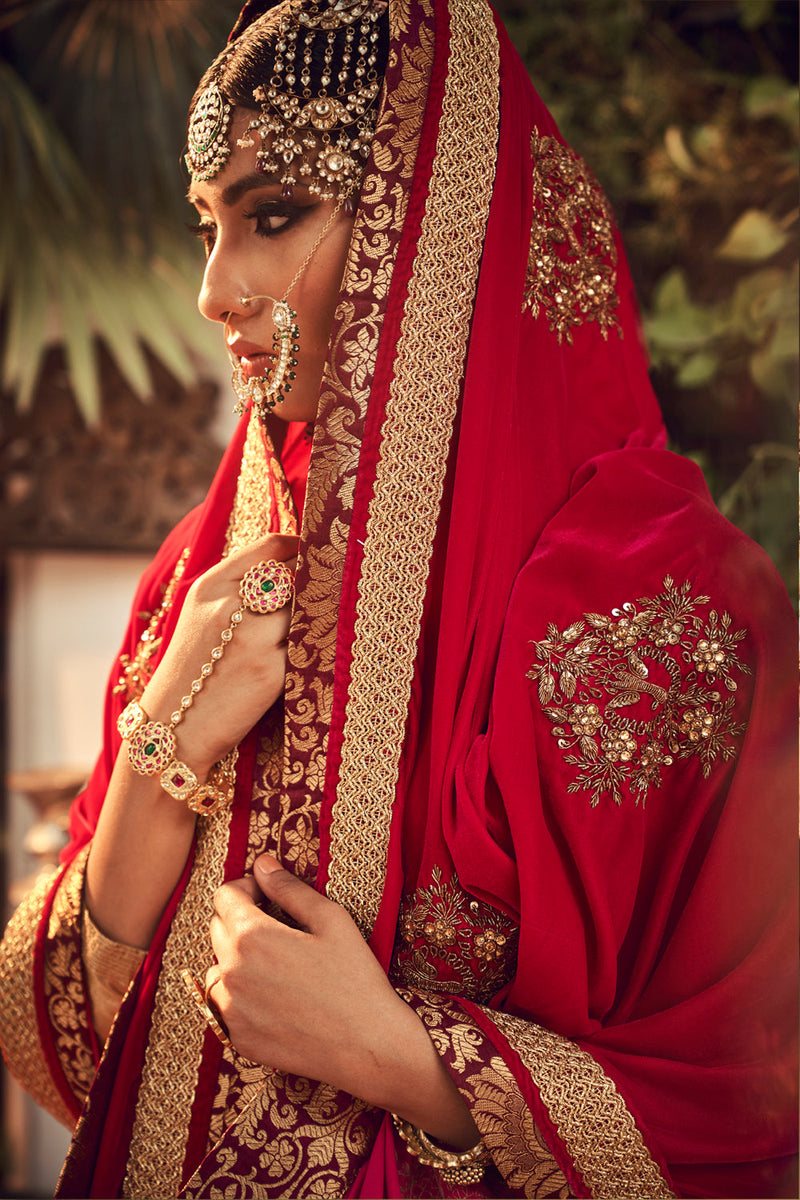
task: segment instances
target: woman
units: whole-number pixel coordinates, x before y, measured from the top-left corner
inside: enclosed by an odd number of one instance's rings
[[[716,513],[694,465],[668,454],[641,347],[631,285],[602,193],[557,132],[484,0],[296,3],[246,6],[232,41],[201,82],[190,113],[188,165],[208,258],[199,307],[225,333],[244,416],[205,504],[175,529],[143,579],[108,695],[106,744],[90,785],[74,807],[71,843],[60,878],[24,903],[6,932],[2,976],[5,1050],[12,1069],[76,1134],[58,1192],[64,1196],[567,1196],[767,1196],[793,1193],[793,867],[786,653],[789,607],[766,557]]]

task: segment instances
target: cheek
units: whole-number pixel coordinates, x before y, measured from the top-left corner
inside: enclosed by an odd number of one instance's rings
[[[308,315],[309,333],[313,329],[313,340],[323,351],[327,350],[334,315],[340,292],[350,239],[349,229],[344,237],[337,232],[336,241],[320,249],[320,257],[308,273],[307,286],[304,290],[304,307]]]

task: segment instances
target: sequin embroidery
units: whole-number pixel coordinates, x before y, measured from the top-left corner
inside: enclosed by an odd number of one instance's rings
[[[579,772],[566,791],[590,790],[592,808],[607,793],[620,805],[623,788],[631,789],[637,803],[645,801],[649,789],[661,785],[664,771],[683,759],[698,758],[704,778],[709,776],[715,761],[733,759],[745,727],[733,719],[738,674],[750,672],[738,657],[738,648],[747,631],[733,629],[731,615],[708,608],[710,597],[694,594],[688,581],[679,586],[667,575],[662,593],[614,608],[610,616],[589,612],[560,631],[553,622],[548,625],[546,638],[532,642],[537,660],[526,674],[538,684],[538,696],[566,763]]]
[[[559,342],[572,342],[572,328],[585,322],[597,321],[604,339],[613,328],[622,336],[614,311],[618,303],[615,289],[617,256],[611,211],[603,192],[581,158],[554,137],[542,137],[535,127],[531,139],[533,170],[533,211],[530,246],[523,306],[529,308],[534,318],[543,310]]]

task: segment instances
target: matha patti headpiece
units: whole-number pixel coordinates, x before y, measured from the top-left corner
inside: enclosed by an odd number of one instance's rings
[[[301,183],[321,199],[350,198],[358,191],[375,129],[380,81],[376,68],[379,36],[377,23],[386,8],[385,0],[294,0],[281,11],[270,10],[248,28],[266,23],[277,24],[273,72],[269,81],[254,88],[253,97],[260,105],[260,112],[237,143],[241,148],[255,145],[254,133],[261,141],[256,156],[256,170],[280,176],[283,199],[291,200],[295,184]],[[200,95],[190,120],[186,165],[196,182],[215,177],[226,165],[231,148],[228,136],[233,108],[214,82]],[[235,41],[227,53],[235,52]]]
[[[288,7],[278,29],[274,67],[269,85],[255,88],[254,97],[261,105],[260,117],[252,121],[238,146],[254,145],[250,132],[257,132],[262,145],[257,153],[257,169],[269,173],[280,173],[283,199],[292,199],[294,184],[301,183],[323,199],[351,197],[359,188],[375,127],[380,81],[376,72],[378,32],[377,22],[386,6],[369,0],[299,0]],[[312,89],[312,67],[315,51],[323,58],[318,87]],[[344,38],[336,37],[344,29]]]

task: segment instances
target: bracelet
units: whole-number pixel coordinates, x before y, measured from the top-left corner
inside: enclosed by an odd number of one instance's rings
[[[257,615],[276,611],[290,601],[293,595],[292,572],[282,563],[270,560],[261,562],[246,572],[239,585],[240,605],[231,615],[227,628],[221,632],[219,644],[212,649],[209,661],[203,664],[199,676],[191,683],[189,691],[181,700],[180,705],[171,715],[169,725],[150,719],[138,701],[131,700],[118,719],[117,728],[121,738],[129,742],[129,761],[135,772],[146,776],[159,775],[162,788],[176,800],[185,802],[191,810],[201,815],[212,816],[232,801],[238,748],[234,749],[211,768],[207,782],[201,785],[192,769],[177,758],[175,730],[221,659],[247,609]]]
[[[392,1120],[400,1136],[406,1144],[410,1153],[424,1165],[441,1172],[442,1179],[449,1184],[462,1185],[478,1183],[483,1177],[486,1165],[490,1158],[488,1149],[482,1139],[468,1150],[461,1152],[447,1150],[436,1145],[422,1130],[392,1113]]]
[[[194,772],[186,764],[175,758],[176,739],[172,727],[150,720],[138,701],[131,701],[116,723],[121,737],[129,743],[129,762],[136,772],[143,775],[159,774],[159,781],[163,789],[176,800],[185,802],[189,809],[202,816],[213,816],[232,802],[236,779],[235,770],[239,752],[237,746],[212,767],[205,783],[200,784]]]

